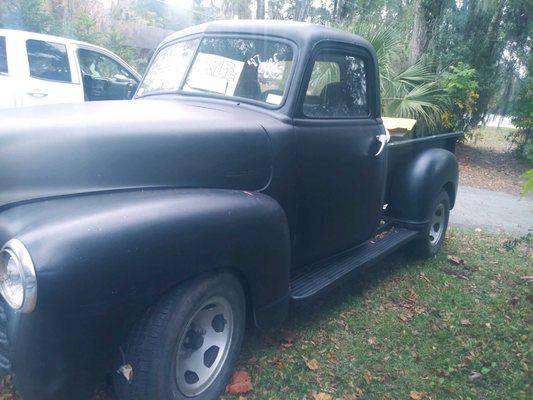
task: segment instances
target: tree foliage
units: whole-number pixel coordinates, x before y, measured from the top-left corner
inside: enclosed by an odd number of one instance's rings
[[[448,108],[448,101],[443,90],[439,86],[434,67],[426,60],[420,59],[412,65],[402,63],[402,58],[408,57],[406,48],[403,46],[402,39],[394,29],[383,25],[378,27],[368,23],[360,23],[341,27],[365,37],[372,44],[376,51],[380,73],[380,86],[383,115],[418,119],[427,127],[434,129],[438,126],[441,114]]]
[[[479,86],[477,81],[476,70],[463,62],[459,62],[456,66],[451,66],[441,74],[440,83],[449,98],[450,104],[450,108],[443,113],[441,120],[444,128],[454,131],[468,131],[476,108],[476,104],[479,97],[478,90]]]
[[[242,0],[191,0],[187,2],[164,0],[108,0],[104,1],[66,0],[1,0],[0,5],[0,26],[68,36],[111,48],[137,67],[145,66],[147,54],[127,45],[122,25],[134,22],[144,25],[174,30],[215,19],[256,18],[299,20],[347,28],[368,38],[376,47],[380,61],[383,106],[386,115],[417,117],[430,126],[438,124],[446,129],[463,129],[476,125],[489,112],[510,115],[514,99],[523,88],[531,45],[530,0]]]

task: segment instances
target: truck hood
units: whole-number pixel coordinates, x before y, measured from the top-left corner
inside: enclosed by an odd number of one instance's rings
[[[0,111],[0,207],[17,202],[57,196],[106,191],[165,187],[210,188],[257,190],[268,184],[271,172],[271,148],[268,136],[262,126],[236,109],[232,112],[189,104],[183,101],[167,99],[115,101],[46,106]]]

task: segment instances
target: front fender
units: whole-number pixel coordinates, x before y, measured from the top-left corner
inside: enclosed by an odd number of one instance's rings
[[[425,224],[428,220],[434,199],[442,189],[448,190],[452,207],[455,201],[455,195],[457,191],[458,179],[458,164],[455,155],[450,151],[438,148],[431,148],[421,152],[396,171],[391,174],[392,179],[389,200],[389,213],[394,219],[413,224]]]
[[[38,307],[71,299],[81,305],[129,300],[148,295],[159,295],[182,281],[217,268],[229,268],[237,270],[246,279],[254,308],[260,308],[287,296],[290,265],[290,244],[287,223],[284,212],[275,200],[263,194],[228,190],[173,190],[169,189],[88,195],[52,200],[19,206],[0,213],[0,241],[16,237],[28,247],[36,267],[39,289]]]
[[[14,372],[24,398],[55,399],[65,398],[74,399],[104,373],[119,345],[135,321],[168,290],[192,277],[220,268],[233,270],[245,283],[258,324],[271,321],[264,310],[280,310],[279,317],[284,317],[288,297],[290,258],[290,244],[287,223],[284,212],[275,200],[263,194],[228,190],[203,190],[166,189],[88,195],[60,198],[15,206],[0,212],[0,239],[2,243],[16,236],[28,249],[36,269],[38,294],[36,310],[29,314],[15,314],[9,310],[9,335],[13,345],[10,351]]]

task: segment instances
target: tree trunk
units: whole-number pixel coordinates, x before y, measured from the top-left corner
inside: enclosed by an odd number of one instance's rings
[[[256,11],[256,19],[265,19],[265,0],[257,0],[256,3],[257,8]]]
[[[310,0],[297,0],[296,5],[295,19],[298,21],[304,21],[307,17],[310,4]]]
[[[416,63],[426,48],[427,44],[427,37],[428,31],[427,22],[424,14],[424,10],[421,3],[421,0],[417,0],[415,7],[415,14],[412,34],[410,44],[409,64],[412,65]]]
[[[484,42],[479,44],[478,61],[472,63],[478,71],[483,71],[484,66],[497,62],[498,57],[497,50],[497,45],[499,38],[501,24],[506,0],[499,0],[488,27]],[[489,76],[484,76],[485,80],[483,85],[483,89],[479,90],[479,96],[475,112],[473,114],[472,123],[476,124],[483,119],[487,112],[488,106],[496,90],[497,86],[495,83],[498,73],[498,68]],[[483,63],[482,66],[478,64]]]
[[[333,14],[332,16],[335,21],[339,21],[341,19],[342,15],[343,8],[345,3],[345,0],[334,0],[333,7]]]

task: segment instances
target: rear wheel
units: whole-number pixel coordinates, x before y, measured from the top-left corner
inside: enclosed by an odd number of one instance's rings
[[[411,250],[413,254],[421,258],[430,258],[437,254],[441,249],[447,229],[449,219],[450,205],[449,194],[443,189],[438,195],[434,201],[431,208],[431,213],[429,217],[429,221],[423,230],[421,231],[420,236],[411,243]]]
[[[245,327],[245,298],[239,280],[229,274],[223,273],[189,283],[169,294],[147,313],[131,333],[123,349],[124,355],[114,379],[116,391],[120,400],[180,400],[187,399],[208,400],[217,398],[222,392],[231,374],[240,349]]]

